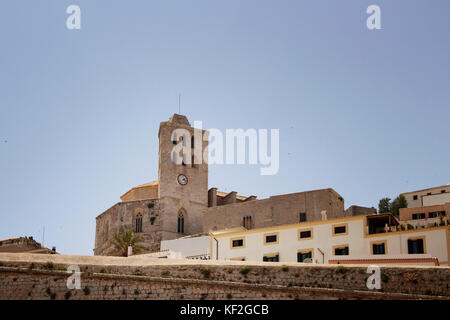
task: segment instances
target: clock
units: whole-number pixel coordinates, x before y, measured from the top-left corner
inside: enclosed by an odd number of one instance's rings
[[[177,179],[178,183],[181,185],[186,185],[188,183],[188,179],[185,175],[181,174],[180,174]]]

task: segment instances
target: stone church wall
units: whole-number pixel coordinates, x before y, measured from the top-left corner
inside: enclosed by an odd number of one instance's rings
[[[123,202],[118,203],[96,218],[96,234],[94,255],[110,255],[113,247],[111,241],[115,234],[119,234],[121,227],[124,227],[125,230],[131,230],[135,231],[135,222],[138,215],[142,215],[142,233],[138,233],[142,238],[142,244],[148,247],[148,251],[159,251],[160,243],[162,239],[162,234],[161,229],[162,225],[161,204],[160,200],[155,199],[153,200],[143,200]]]
[[[300,220],[300,213],[306,213],[307,221],[316,221],[322,219],[321,211],[326,210],[328,219],[344,217],[344,202],[341,196],[332,189],[323,189],[319,190],[269,197],[270,198],[239,203],[229,204],[220,206],[208,207],[203,220],[203,228],[204,232],[242,226],[244,216],[251,216],[252,228],[258,228],[298,223]]]

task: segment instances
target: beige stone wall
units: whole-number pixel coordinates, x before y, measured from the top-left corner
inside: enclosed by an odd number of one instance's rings
[[[326,210],[328,219],[344,217],[344,202],[341,196],[332,189],[325,189],[270,197],[267,199],[256,200],[207,208],[203,221],[203,228],[204,232],[242,226],[243,216],[252,216],[252,228],[258,228],[298,223],[300,213],[305,212],[307,216],[307,221],[313,221],[322,220],[321,211]]]
[[[413,214],[420,213],[425,213],[426,220],[430,217],[428,216],[429,212],[434,212],[445,211],[446,213],[446,218],[449,218],[450,214],[450,202],[442,205],[437,205],[421,207],[405,208],[401,208],[399,212],[399,220],[403,221],[412,220],[413,218]]]
[[[368,215],[375,214],[377,213],[375,208],[362,207],[360,206],[352,205],[347,209],[345,210],[346,216],[351,216]]]
[[[172,151],[175,145],[172,142],[172,132],[179,128],[184,129],[194,135],[194,128],[177,123],[165,122],[161,122],[159,132],[159,168],[158,174],[159,182],[159,195],[161,198],[167,196],[181,198],[207,206],[208,200],[208,166],[203,160],[201,164],[194,164],[178,165],[172,162]],[[184,174],[188,179],[188,184],[183,186],[178,183],[177,179],[180,174]],[[202,151],[207,148],[208,142],[202,140]],[[192,148],[192,154],[194,154],[194,148]]]
[[[160,242],[162,239],[162,206],[160,200],[137,200],[139,201],[120,202],[115,205],[96,218],[96,233],[94,255],[106,255],[111,254],[112,244],[111,242],[114,235],[119,233],[122,226],[126,230],[135,230],[135,221],[138,214],[142,214],[142,233],[138,233],[142,238],[142,242],[148,249],[148,251],[155,251],[159,250]]]
[[[159,265],[139,267],[132,266],[90,265],[81,266],[81,290],[67,290],[66,282],[69,275],[65,272],[67,265],[51,265],[51,271],[48,264],[34,264],[2,263],[0,267],[0,299],[450,299],[449,283],[450,275],[450,268],[436,267],[381,267],[381,290],[369,290],[366,285],[367,277],[367,266],[353,266],[283,265],[275,263],[267,263],[263,265],[246,265],[239,263],[227,265],[210,265],[206,262],[198,265]]]
[[[124,195],[121,198],[122,201],[133,201],[140,200],[153,199],[157,199],[158,197],[158,184],[154,184],[156,185],[152,185],[143,187],[137,187],[132,189]]]

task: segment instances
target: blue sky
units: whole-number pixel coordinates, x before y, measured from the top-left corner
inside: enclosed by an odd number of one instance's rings
[[[346,205],[377,206],[379,198],[422,188],[450,183],[450,152],[448,134],[450,111],[450,2],[446,0],[394,1],[375,0],[321,1],[228,0],[224,1],[158,1],[54,0],[30,1],[4,0],[0,13],[0,238],[12,236],[33,236],[40,242],[45,225],[45,245],[67,254],[92,254],[95,234],[95,217],[119,201],[119,197],[131,187],[157,178],[157,135],[159,123],[178,111],[178,93],[182,95],[182,111],[191,121],[202,120],[204,128],[275,128],[280,130],[280,170],[276,176],[260,176],[258,165],[211,166],[208,186],[245,195],[256,194],[260,199],[272,195],[332,187],[344,197]],[[82,29],[70,31],[66,27],[66,9],[71,3],[81,7]],[[366,8],[372,4],[380,5],[382,30],[368,30]]]

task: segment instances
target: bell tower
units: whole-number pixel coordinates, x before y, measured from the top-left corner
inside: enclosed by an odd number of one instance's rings
[[[159,132],[159,164],[158,168],[159,188],[159,198],[170,197],[202,205],[207,206],[208,192],[208,165],[203,158],[203,154],[208,145],[207,135],[204,142],[204,136],[208,134],[207,130],[198,129],[194,129],[184,115],[175,114],[170,117],[169,121],[160,123]]]

